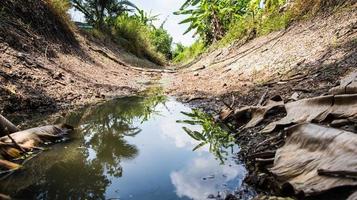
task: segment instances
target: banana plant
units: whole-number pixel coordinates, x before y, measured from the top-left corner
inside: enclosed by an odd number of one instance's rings
[[[179,23],[182,24],[189,24],[189,26],[185,33],[185,34],[191,31],[194,31],[194,35],[198,35],[208,44],[220,40],[224,35],[228,28],[230,23],[236,18],[246,13],[249,0],[187,0],[181,7],[179,11],[178,11],[173,14],[180,15],[187,15],[188,17],[184,20]]]
[[[105,29],[105,21],[112,22],[111,18],[112,19],[116,18],[116,17],[125,13],[133,11],[133,9],[138,9],[135,4],[127,0],[69,0],[74,8],[83,13],[88,23],[97,27],[100,29]]]
[[[157,21],[159,16],[160,15],[153,15],[152,16],[151,11],[148,13],[143,10],[139,9],[135,15],[136,18],[145,25],[149,25],[152,26],[154,21]]]

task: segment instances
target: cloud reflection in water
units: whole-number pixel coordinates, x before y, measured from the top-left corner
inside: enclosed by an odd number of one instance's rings
[[[221,166],[219,161],[215,159],[207,153],[199,157],[192,160],[183,168],[170,174],[171,182],[175,186],[176,190],[176,194],[181,198],[185,196],[190,198],[194,200],[201,200],[206,199],[210,194],[217,195],[219,191],[223,196],[226,191],[234,191],[235,187],[240,186],[246,172],[243,166],[232,163],[226,163]]]

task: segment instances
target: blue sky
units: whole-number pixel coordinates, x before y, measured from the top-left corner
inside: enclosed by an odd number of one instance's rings
[[[181,42],[185,45],[190,45],[195,41],[192,37],[192,33],[187,33],[189,34],[183,35],[183,34],[187,28],[186,24],[181,25],[177,24],[186,17],[182,16],[173,15],[173,12],[178,10],[185,0],[130,0],[141,9],[145,10],[147,12],[151,12],[153,15],[160,14],[159,19],[154,25],[160,25],[168,16],[168,19],[164,27],[170,34],[173,38],[175,43]],[[80,13],[76,12],[75,13],[72,9],[71,13],[75,21],[83,21],[83,18]]]

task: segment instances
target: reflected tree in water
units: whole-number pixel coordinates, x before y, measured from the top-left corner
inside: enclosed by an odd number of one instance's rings
[[[123,175],[123,170],[120,164],[123,159],[134,159],[139,153],[137,146],[127,143],[125,137],[134,137],[141,132],[137,125],[146,121],[154,114],[158,114],[155,109],[160,104],[166,102],[166,97],[162,96],[159,91],[153,90],[140,97],[130,97],[111,101],[94,107],[90,107],[77,112],[67,118],[65,122],[79,128],[75,139],[68,144],[67,149],[62,148],[55,151],[51,151],[45,156],[40,156],[36,163],[32,163],[31,169],[36,169],[35,172],[30,172],[30,176],[26,178],[22,175],[14,179],[14,184],[21,183],[20,189],[14,192],[8,191],[20,198],[43,199],[105,199],[105,193],[106,189],[111,183],[107,176],[120,177]],[[45,174],[39,178],[38,174]],[[66,155],[64,158],[57,155]],[[15,181],[21,179],[21,181]]]

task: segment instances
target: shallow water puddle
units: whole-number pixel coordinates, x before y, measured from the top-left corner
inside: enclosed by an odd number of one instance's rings
[[[224,197],[227,192],[232,192],[239,188],[246,173],[246,169],[229,157],[223,164],[210,153],[207,145],[194,151],[191,150],[200,142],[193,139],[183,130],[182,125],[194,130],[200,131],[201,127],[178,123],[177,120],[184,120],[189,118],[180,112],[191,112],[191,109],[173,100],[160,96],[147,97],[128,97],[108,102],[104,104],[82,110],[67,118],[65,122],[76,126],[78,130],[70,141],[52,146],[50,150],[44,152],[26,163],[25,169],[0,182],[0,192],[16,197],[30,199],[118,199],[127,200],[131,199],[142,200],[211,199],[219,196]]]

